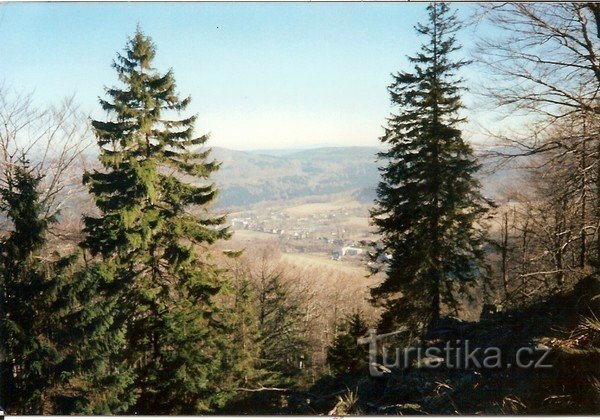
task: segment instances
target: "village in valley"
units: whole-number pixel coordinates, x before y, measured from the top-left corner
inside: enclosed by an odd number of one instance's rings
[[[370,251],[376,238],[373,227],[369,225],[369,207],[351,199],[342,199],[337,201],[325,203],[310,203],[288,206],[276,205],[257,205],[250,209],[230,214],[228,220],[233,232],[233,241],[257,241],[272,244],[286,254],[306,254],[336,262],[341,265],[360,266],[364,269]]]

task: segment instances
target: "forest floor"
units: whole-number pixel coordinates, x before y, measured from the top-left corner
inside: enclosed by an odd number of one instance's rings
[[[446,362],[440,367],[428,367],[410,362],[408,367],[392,368],[380,377],[373,377],[366,370],[334,376],[326,375],[307,390],[282,394],[278,393],[255,395],[250,398],[260,398],[262,410],[269,406],[263,403],[271,397],[271,408],[258,413],[249,408],[246,414],[326,414],[332,415],[385,414],[436,414],[440,415],[461,414],[600,414],[600,321],[595,316],[600,313],[600,279],[586,278],[569,291],[558,294],[526,307],[501,313],[491,314],[481,321],[466,322],[455,319],[444,319],[438,327],[421,338],[417,347],[437,347],[441,349],[449,343],[469,343],[472,348],[498,348],[501,352],[502,366],[492,368],[458,367],[450,368]],[[530,359],[548,367],[515,367],[509,363],[521,348],[532,349],[537,356]]]
[[[600,313],[600,280],[586,277],[569,292],[562,293],[521,309],[494,314],[479,322],[464,322],[448,318],[435,330],[428,333],[421,345],[443,347],[445,343],[470,342],[471,349],[496,347],[502,351],[502,368],[449,368],[445,366],[436,368],[411,366],[403,369],[393,369],[382,377],[372,377],[360,373],[338,377],[325,377],[310,390],[315,396],[332,394],[334,388],[347,388],[346,392],[306,404],[307,411],[336,414],[352,413],[373,414],[600,414],[600,323],[596,315]],[[510,364],[521,347],[535,349],[540,367],[519,368]]]

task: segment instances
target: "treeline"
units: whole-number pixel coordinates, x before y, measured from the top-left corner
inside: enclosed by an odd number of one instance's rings
[[[600,63],[597,55],[600,38],[600,7],[591,3],[530,4],[518,3],[483,6],[477,16],[499,32],[481,36],[475,59],[491,73],[485,78],[487,100],[499,109],[522,114],[508,131],[492,133],[497,140],[487,153],[499,165],[516,165],[527,175],[495,203],[481,195],[478,179],[481,163],[459,129],[466,119],[461,97],[465,84],[459,74],[469,60],[461,59],[456,36],[462,25],[446,3],[431,3],[425,23],[415,26],[425,43],[409,60],[413,68],[394,74],[389,90],[394,110],[385,127],[382,178],[371,217],[382,238],[374,244],[371,268],[384,274],[384,280],[369,292],[380,316],[363,306],[364,297],[328,273],[307,272],[282,264],[272,252],[258,249],[222,251],[214,245],[231,237],[224,216],[209,211],[219,191],[209,178],[220,167],[204,146],[208,136],[195,136],[195,116],[184,115],[191,98],[179,98],[172,70],[162,74],[152,67],[157,48],[139,28],[113,63],[120,85],[108,88],[99,103],[107,118],[84,123],[71,101],[42,113],[35,110],[28,98],[0,91],[0,207],[4,231],[0,243],[0,405],[10,414],[196,414],[217,411],[256,412],[256,405],[282,408],[281,395],[307,387],[329,372],[338,375],[364,370],[368,353],[356,347],[356,339],[377,323],[383,333],[408,324],[417,338],[449,316],[460,317],[468,300],[499,307],[518,307],[566,290],[584,278],[598,277],[600,266],[600,114],[597,96],[600,86]],[[99,168],[82,157],[90,128],[99,148]],[[86,189],[93,206],[73,201],[73,190]],[[74,208],[85,214],[80,225],[64,215]]]

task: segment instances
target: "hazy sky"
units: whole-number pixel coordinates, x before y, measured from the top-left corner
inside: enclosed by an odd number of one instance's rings
[[[391,82],[390,73],[408,67],[404,55],[414,53],[421,42],[414,33],[413,25],[425,16],[425,3],[0,3],[0,81],[20,90],[33,91],[38,103],[57,103],[62,98],[73,94],[84,110],[97,117],[102,116],[96,98],[103,94],[103,87],[117,84],[116,75],[110,64],[139,24],[157,45],[156,67],[162,71],[173,68],[180,93],[194,98],[188,111],[199,114],[198,133],[211,132],[211,145],[239,149],[280,148],[321,144],[377,146],[385,119],[391,110],[386,86]],[[472,31],[468,28],[459,36],[465,46],[464,55],[472,48]],[[459,15],[467,17],[473,5],[460,5]],[[471,80],[476,73],[466,70],[465,75]]]

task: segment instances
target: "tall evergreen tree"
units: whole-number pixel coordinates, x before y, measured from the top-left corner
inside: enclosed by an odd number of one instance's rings
[[[278,270],[271,272],[262,270],[256,281],[258,304],[258,324],[260,344],[260,368],[270,372],[270,383],[279,386],[288,386],[299,381],[306,366],[310,361],[308,357],[308,343],[305,336],[305,327],[301,310],[291,293],[290,286],[284,277],[282,272]]]
[[[48,215],[40,193],[40,184],[43,178],[24,158],[6,169],[5,185],[0,188],[0,208],[12,224],[12,231],[0,242],[0,404],[11,414],[52,414],[54,402],[60,388],[61,376],[64,372],[65,344],[60,339],[60,333],[63,328],[63,311],[58,301],[70,272],[74,257],[62,257],[55,255],[44,257],[42,253],[49,226],[57,220],[54,214]]]
[[[0,208],[12,223],[14,229],[0,243],[0,341],[1,357],[0,405],[12,414],[108,414],[126,409],[132,402],[125,391],[132,378],[118,373],[109,358],[125,345],[122,332],[115,326],[113,310],[114,300],[111,304],[98,298],[108,277],[97,264],[76,272],[77,253],[64,257],[55,252],[49,255],[44,251],[48,229],[57,219],[58,214],[49,212],[41,196],[41,182],[44,177],[24,159],[12,165],[6,175],[6,185],[0,188]]]
[[[399,112],[390,116],[382,141],[389,147],[378,156],[385,161],[375,207],[371,212],[372,221],[382,235],[382,245],[374,258],[381,260],[381,255],[392,255],[386,265],[386,280],[371,292],[375,303],[385,307],[381,322],[382,327],[389,328],[410,318],[428,322],[432,325],[438,323],[442,304],[456,306],[456,286],[460,288],[480,275],[479,261],[482,255],[482,234],[475,228],[475,224],[486,210],[488,204],[479,193],[480,186],[474,175],[479,168],[470,145],[463,140],[459,126],[464,119],[459,116],[461,83],[455,72],[467,63],[461,60],[453,61],[450,55],[460,49],[454,35],[461,27],[456,17],[445,3],[432,3],[427,7],[428,17],[426,25],[418,24],[414,29],[427,39],[416,56],[408,58],[414,65],[413,72],[400,72],[394,75],[392,84],[388,88],[393,104],[399,108]]]
[[[233,348],[229,351],[225,352],[231,360],[227,363],[229,367],[230,383],[238,382],[243,387],[249,388],[269,384],[271,376],[267,370],[260,368],[260,350],[261,342],[258,311],[259,313],[255,290],[250,280],[243,278],[235,286],[235,293],[230,322]]]
[[[195,116],[180,119],[177,114],[188,106],[190,98],[178,99],[172,70],[160,75],[152,66],[156,49],[151,40],[138,29],[127,44],[125,52],[113,64],[123,87],[106,89],[109,100],[100,100],[102,107],[112,118],[107,121],[92,121],[104,170],[85,173],[84,180],[100,212],[99,217],[84,217],[86,238],[81,245],[93,255],[101,257],[105,270],[112,278],[111,294],[118,302],[115,310],[127,344],[120,355],[122,366],[127,370],[133,370],[133,385],[130,391],[137,401],[130,411],[137,413],[196,413],[209,409],[216,400],[217,390],[211,380],[212,373],[220,368],[212,341],[216,308],[212,298],[220,289],[219,271],[200,250],[219,239],[228,237],[228,231],[219,227],[225,219],[206,215],[206,207],[217,195],[213,184],[198,186],[197,179],[206,179],[219,167],[218,163],[208,160],[209,150],[199,151],[208,136],[194,137]]]
[[[226,389],[229,393],[228,404],[225,410],[226,414],[240,409],[244,412],[255,407],[256,401],[247,399],[248,394],[240,389],[255,389],[266,386],[272,386],[273,373],[263,367],[261,361],[261,332],[259,326],[258,313],[259,309],[254,286],[246,276],[233,279],[232,283],[233,289],[227,304],[228,310],[223,318],[223,322],[226,327],[226,335],[228,339],[222,341],[223,348],[221,352],[223,359],[223,365],[227,367],[217,381],[226,385]]]

